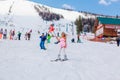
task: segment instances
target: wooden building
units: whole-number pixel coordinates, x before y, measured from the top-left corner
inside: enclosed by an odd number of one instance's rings
[[[96,37],[116,37],[117,35],[117,31],[120,30],[120,19],[116,18],[111,18],[101,17],[97,17],[96,21],[95,22],[95,33]]]

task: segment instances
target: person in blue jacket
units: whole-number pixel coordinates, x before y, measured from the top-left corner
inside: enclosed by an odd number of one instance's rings
[[[44,35],[44,33],[42,33],[42,35],[40,37],[41,41],[40,44],[40,48],[46,50],[45,46],[45,42],[47,35],[48,34]]]

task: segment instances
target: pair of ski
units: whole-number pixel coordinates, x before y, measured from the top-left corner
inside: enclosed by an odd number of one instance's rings
[[[51,62],[56,62],[60,61],[61,62],[68,61],[68,59],[54,59],[56,60],[51,60]]]

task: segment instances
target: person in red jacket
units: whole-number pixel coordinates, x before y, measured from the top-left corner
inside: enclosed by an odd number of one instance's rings
[[[1,27],[0,34],[0,39],[2,39],[3,33],[3,29]]]
[[[52,23],[49,28],[49,33],[53,32],[55,29],[54,30],[54,25]]]

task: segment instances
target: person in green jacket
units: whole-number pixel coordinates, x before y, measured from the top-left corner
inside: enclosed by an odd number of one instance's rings
[[[47,34],[47,43],[50,43],[51,35],[49,34]]]
[[[18,40],[21,40],[21,33],[22,32],[18,31]]]

